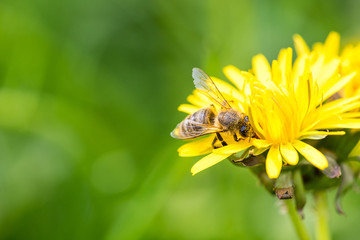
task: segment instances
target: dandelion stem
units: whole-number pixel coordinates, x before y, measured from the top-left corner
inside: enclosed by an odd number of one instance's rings
[[[292,199],[288,199],[286,200],[282,200],[285,201],[288,211],[288,213],[291,219],[296,231],[298,236],[300,240],[310,240],[310,238],[308,234],[304,224],[300,216],[297,212],[295,207],[294,200]]]
[[[331,239],[329,231],[328,222],[328,209],[327,196],[325,191],[319,191],[314,193],[316,206],[317,221],[316,228],[316,239],[319,240],[329,240]]]

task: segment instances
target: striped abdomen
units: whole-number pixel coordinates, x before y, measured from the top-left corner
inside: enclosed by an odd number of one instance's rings
[[[208,108],[203,108],[186,117],[182,122],[177,125],[177,126],[171,134],[172,137],[180,139],[189,139],[194,138],[213,132],[216,128],[214,125],[215,119],[215,115],[214,111],[212,107],[206,107]]]

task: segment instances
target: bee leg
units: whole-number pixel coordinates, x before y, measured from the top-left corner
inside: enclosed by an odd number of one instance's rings
[[[218,140],[216,136],[215,137],[212,143],[213,150],[214,149],[220,148],[216,146],[215,145],[215,144],[217,141]]]
[[[216,136],[219,141],[221,142],[222,146],[227,146],[228,145],[224,140],[220,134],[221,133],[216,132]]]
[[[240,138],[237,137],[236,133],[234,133],[233,137],[236,142],[240,141]]]

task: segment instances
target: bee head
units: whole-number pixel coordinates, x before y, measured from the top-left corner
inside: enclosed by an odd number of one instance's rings
[[[248,116],[245,116],[243,122],[242,120],[239,132],[241,136],[245,138],[248,137],[252,137],[254,134],[252,130],[252,128],[250,124]]]

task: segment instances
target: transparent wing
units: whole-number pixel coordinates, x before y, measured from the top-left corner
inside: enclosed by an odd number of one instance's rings
[[[190,120],[187,120],[190,125],[192,126],[182,130],[180,128],[182,123],[179,123],[176,127],[171,133],[170,135],[174,138],[179,139],[191,139],[210,134],[218,132],[222,132],[222,129],[212,125],[205,124]]]
[[[197,89],[203,91],[207,96],[211,98],[217,103],[221,106],[227,108],[231,108],[230,104],[228,102],[221,93],[212,79],[202,70],[198,68],[193,68],[192,72],[192,76],[194,80],[194,84]]]

